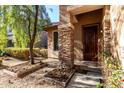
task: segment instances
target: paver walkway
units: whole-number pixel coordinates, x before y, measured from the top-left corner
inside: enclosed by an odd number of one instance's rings
[[[74,75],[67,86],[67,88],[95,88],[96,86],[100,81],[101,78],[102,80],[102,76],[100,74],[92,72],[88,72],[87,74],[75,73]]]
[[[88,71],[88,72],[84,74],[85,73],[80,73],[76,72],[71,79],[67,86],[67,88],[95,88],[98,83],[100,83],[100,79],[102,79],[102,75],[100,69],[101,68],[97,65],[100,63],[93,61],[75,61],[75,65],[78,66],[79,71],[80,70],[84,70]]]

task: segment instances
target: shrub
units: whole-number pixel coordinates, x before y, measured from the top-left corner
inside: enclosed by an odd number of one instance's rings
[[[121,80],[122,78],[123,72],[120,70],[114,70],[113,72],[112,70],[112,75],[108,77],[107,83],[108,82],[107,86],[111,88],[121,88],[122,84]]]
[[[0,57],[7,55],[6,54],[6,52],[1,50],[0,51]]]
[[[5,52],[11,56],[16,58],[24,60],[28,60],[29,58],[29,48],[7,48],[3,50],[5,51]],[[47,55],[47,49],[34,48],[34,56],[37,57],[45,57],[46,59]]]
[[[43,49],[42,47],[42,49],[38,48],[34,48],[34,56],[39,57],[43,57],[47,58],[48,53],[47,55],[47,49]]]
[[[116,58],[112,56],[112,55],[108,53],[104,53],[104,59],[105,57],[104,61],[105,65],[104,66],[104,70],[106,78],[106,85],[105,83],[106,87],[113,88],[120,88],[122,85],[122,83],[120,82],[122,78],[123,75],[121,63],[118,56]]]
[[[103,88],[105,86],[101,83],[97,83],[96,88]]]

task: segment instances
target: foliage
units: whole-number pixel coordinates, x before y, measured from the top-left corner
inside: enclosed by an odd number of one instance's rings
[[[112,54],[107,51],[103,52],[102,54],[104,57],[104,63],[105,69],[104,67],[105,71],[104,71],[106,75],[106,87],[116,88],[120,88],[121,86],[121,82],[120,82],[122,78],[122,73],[123,75],[122,70],[122,69],[119,58],[117,56],[116,58],[111,55]]]
[[[6,47],[7,41],[7,35],[6,28],[7,30],[8,20],[9,20],[8,17],[10,15],[6,15],[8,11],[7,10],[8,6],[2,7],[1,5],[0,8],[0,49],[4,49],[2,48]]]
[[[23,5],[18,5],[20,6],[14,5],[7,5],[9,6],[2,5],[4,6],[0,6],[0,25],[1,23],[0,28],[0,48],[2,48],[6,47],[7,39],[7,28],[10,28],[13,33],[14,37],[14,46],[20,48],[18,47],[23,48],[27,48],[25,47],[29,46],[28,28],[28,18],[30,14],[30,19],[29,17],[31,24],[30,28],[31,32],[35,29],[33,29],[34,25],[33,22],[34,24],[34,17],[35,11],[34,7],[36,6],[32,5],[27,5],[29,6]],[[49,23],[50,21],[48,14],[47,14],[45,6],[41,5],[39,9],[41,17],[40,15],[40,18],[38,20],[38,26],[37,24],[38,31],[42,31],[43,30],[43,26]],[[37,37],[36,41],[38,39]]]
[[[108,77],[108,87],[115,88],[121,88],[122,82],[121,83],[122,75],[123,74],[121,70],[114,70],[113,72],[112,70],[112,75]]]
[[[6,47],[7,41],[7,34],[4,30],[4,28],[2,28],[0,32],[0,49],[4,49],[2,48]]]
[[[101,83],[97,83],[96,87],[99,88],[103,88],[104,85]]]
[[[47,53],[47,49],[39,48],[35,48],[33,49],[34,51],[34,56],[38,57],[42,57],[47,58],[48,54]]]
[[[0,10],[2,17],[1,15],[1,20],[5,20],[5,22],[2,21],[1,24],[4,25],[5,25],[5,27],[11,28],[12,31],[14,35],[14,37],[15,41],[14,39],[15,44],[14,45],[15,47],[24,48],[28,46],[29,46],[30,60],[31,64],[34,64],[34,57],[33,50],[34,44],[36,40],[36,36],[38,31],[43,30],[43,26],[47,24],[49,21],[50,23],[49,17],[48,19],[48,14],[47,14],[45,9],[44,6],[40,6],[40,7],[39,9],[39,5],[31,5],[25,6],[27,5],[22,5],[18,6],[14,5],[15,6],[0,6]],[[24,51],[22,52],[24,52],[24,56],[22,57],[27,57],[28,53]],[[4,30],[6,33],[6,28]],[[4,45],[3,47],[5,47]]]
[[[105,61],[105,63],[107,67],[107,68],[115,70],[121,70],[121,68],[119,60],[117,58],[107,57]]]
[[[108,82],[107,80],[108,84],[107,86],[113,88],[120,88],[121,86],[121,82],[120,82],[122,78],[122,73],[123,75],[122,70],[122,68],[120,64],[119,59],[117,58],[108,57],[106,60],[106,63],[107,67],[111,73],[111,76],[108,77]]]
[[[11,56],[19,59],[25,60],[28,60],[29,58],[29,48],[6,48],[3,50]],[[46,59],[47,55],[47,49],[34,48],[33,51],[34,49],[34,56],[35,56],[38,57],[36,56],[45,57]]]
[[[7,48],[3,50],[7,52],[6,53],[10,54],[10,56],[21,59],[28,60],[29,54],[29,53],[28,49],[20,48]]]
[[[0,57],[4,56],[5,54],[6,56],[6,52],[1,50],[0,51]]]

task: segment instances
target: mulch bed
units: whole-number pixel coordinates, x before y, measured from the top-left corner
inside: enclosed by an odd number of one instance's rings
[[[4,72],[13,76],[22,78],[23,77],[39,69],[45,67],[43,66],[47,66],[45,65],[47,64],[40,62],[33,64],[33,65],[28,62],[24,63],[14,66],[10,67],[9,67],[5,69],[4,68]]]
[[[75,71],[75,70],[70,69],[72,70],[69,69],[64,69],[66,68],[62,69],[56,68],[58,69],[55,69],[49,72],[44,76],[50,79],[47,80],[52,82],[56,83],[54,82],[61,84],[61,86],[65,87],[69,81],[70,79],[73,75]]]

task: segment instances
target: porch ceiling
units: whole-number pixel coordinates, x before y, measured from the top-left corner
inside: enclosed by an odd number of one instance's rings
[[[70,12],[72,17],[71,18],[71,22],[73,23],[77,23],[78,21],[76,17],[76,15],[84,13],[89,12],[96,10],[101,9],[105,6],[103,5],[70,5],[67,7],[67,11]]]
[[[103,5],[72,5],[74,6],[69,6],[67,7],[67,11],[68,11],[73,15],[77,15],[83,13],[89,12],[92,11],[103,8],[105,6]]]

